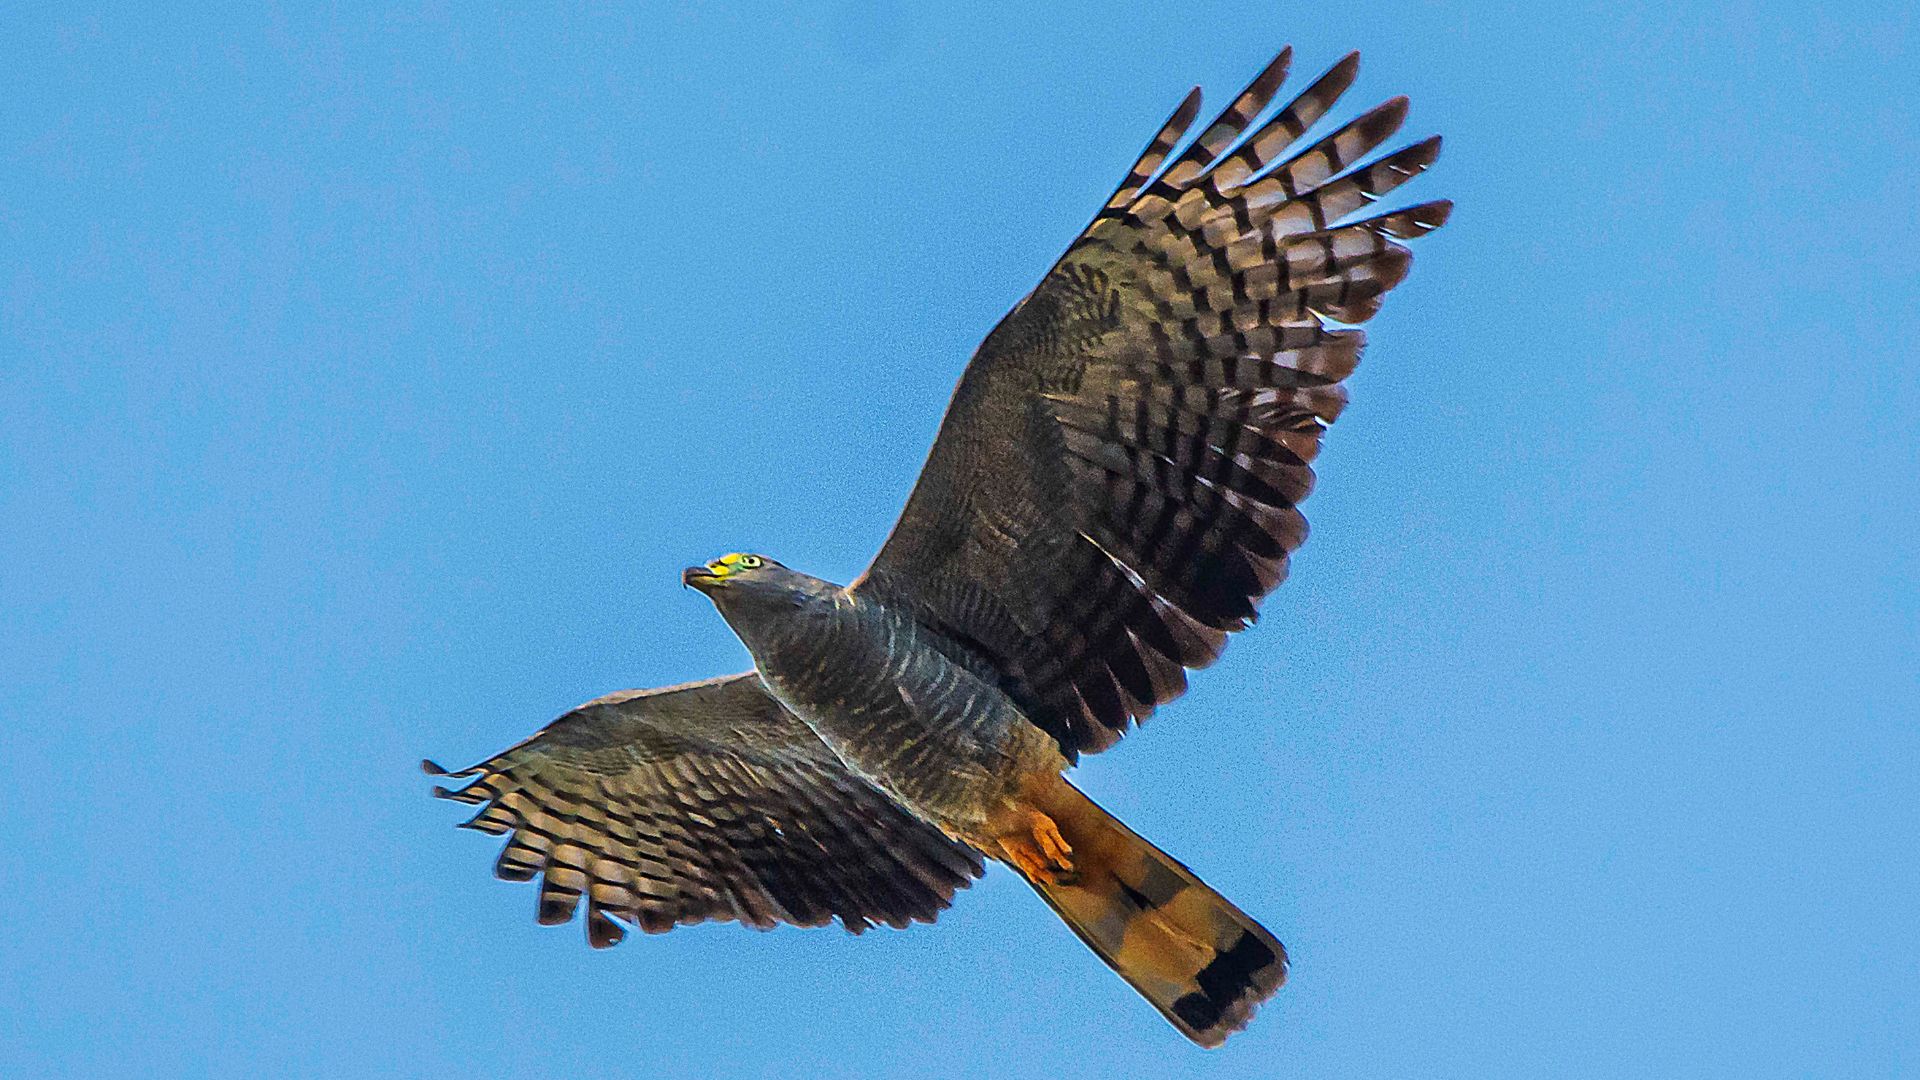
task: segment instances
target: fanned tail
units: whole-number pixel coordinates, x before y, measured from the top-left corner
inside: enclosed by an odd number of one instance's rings
[[[1212,1049],[1247,1024],[1256,1008],[1285,982],[1288,966],[1285,950],[1274,936],[1179,863],[1144,840],[1063,779],[1049,791],[1045,809],[1072,850],[1072,884],[1028,879],[1035,889],[1089,947],[1193,1042]]]

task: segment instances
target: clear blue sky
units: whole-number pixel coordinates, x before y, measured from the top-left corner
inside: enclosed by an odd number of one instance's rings
[[[1153,4],[1146,13],[1030,3],[937,16],[857,3],[768,18],[745,8],[318,15],[246,5],[198,15],[15,9],[0,17],[0,999],[0,1073],[9,1076],[1783,1077],[1920,1075],[1920,305],[1914,179],[1920,172],[1920,21],[1911,4],[1356,4]],[[1189,1048],[1002,869],[934,926],[868,934],[706,926],[590,952],[579,929],[534,926],[534,890],[491,880],[495,840],[452,829],[460,808],[430,801],[416,760],[476,761],[591,695],[743,669],[745,654],[677,569],[723,550],[757,549],[837,581],[857,575],[893,520],[969,350],[1066,244],[1189,84],[1219,104],[1288,41],[1308,76],[1358,46],[1366,63],[1348,112],[1403,91],[1415,101],[1409,135],[1444,132],[1448,151],[1408,195],[1460,204],[1380,318],[1309,507],[1315,534],[1259,626],[1183,699],[1079,774],[1086,788],[1274,928],[1295,954],[1294,979],[1247,1033],[1213,1056]]]

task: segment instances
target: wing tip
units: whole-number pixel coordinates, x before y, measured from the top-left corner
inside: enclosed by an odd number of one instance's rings
[[[1289,44],[1282,47],[1268,64],[1255,79],[1249,90],[1260,95],[1263,100],[1269,98],[1283,84],[1289,73],[1293,56],[1293,47]]]
[[[1374,161],[1371,165],[1363,166],[1355,172],[1384,167],[1400,175],[1400,179],[1389,186],[1395,186],[1432,167],[1439,158],[1443,142],[1443,136],[1436,134],[1408,145]],[[1382,189],[1375,194],[1382,194],[1391,187]]]
[[[1448,224],[1455,205],[1451,199],[1441,199],[1429,202],[1413,209],[1420,212],[1412,221],[1423,233],[1432,231]]]
[[[1190,88],[1180,103],[1167,127],[1176,127],[1183,131],[1197,115],[1203,100],[1202,87],[1196,84]]]
[[[586,923],[586,929],[590,948],[603,949],[619,944],[626,936],[626,930],[621,926],[604,910],[597,906],[590,906]]]

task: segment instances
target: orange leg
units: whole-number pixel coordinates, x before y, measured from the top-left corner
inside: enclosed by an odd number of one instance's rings
[[[1026,809],[1012,830],[1002,833],[995,838],[1005,860],[1030,881],[1059,885],[1072,885],[1078,877],[1072,858],[1072,849],[1061,834],[1054,819],[1038,811]]]

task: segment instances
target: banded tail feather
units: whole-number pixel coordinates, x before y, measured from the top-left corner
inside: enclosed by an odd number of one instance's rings
[[[1255,1010],[1285,982],[1289,966],[1285,949],[1272,934],[1172,858],[1146,841],[1062,778],[1050,791],[1044,808],[1071,849],[1074,873],[1070,885],[1029,879],[1029,883],[1085,944],[1193,1042],[1209,1049],[1247,1025]]]

